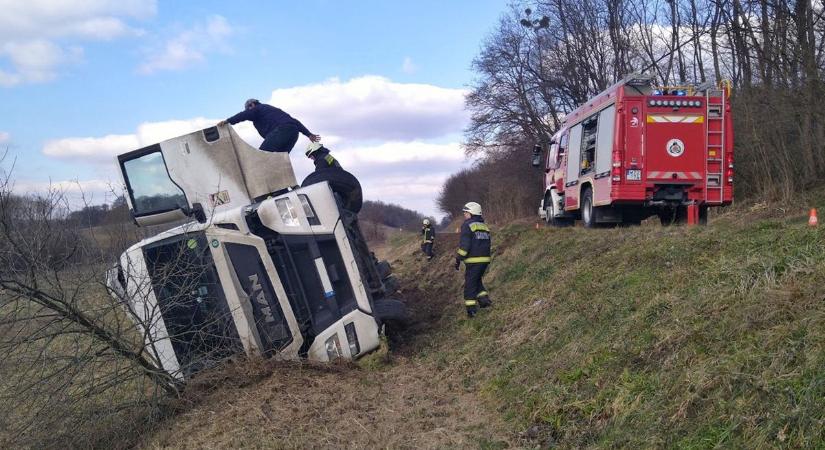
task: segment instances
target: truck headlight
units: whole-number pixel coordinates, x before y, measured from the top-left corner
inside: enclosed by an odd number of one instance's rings
[[[349,345],[350,353],[353,357],[360,353],[360,347],[354,322],[350,322],[345,325],[345,329],[347,338]]]
[[[325,341],[325,345],[328,358],[331,361],[342,357],[341,346],[337,334],[334,334],[329,338]]]
[[[298,218],[296,213],[289,198],[283,198],[275,200],[276,207],[283,222],[287,226],[299,226]]]

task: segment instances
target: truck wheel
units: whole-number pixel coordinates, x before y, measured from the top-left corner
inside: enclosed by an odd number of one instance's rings
[[[303,187],[313,184],[324,182],[328,182],[331,189],[341,197],[344,208],[357,214],[361,210],[363,201],[362,190],[359,181],[350,173],[341,169],[322,169],[310,173],[303,181],[301,185]]]
[[[553,213],[552,196],[548,194],[544,199],[545,221],[548,224],[553,224]]]
[[[380,322],[392,327],[404,327],[410,324],[410,317],[405,303],[396,299],[388,298],[375,301],[374,306],[374,315]]]
[[[581,215],[583,224],[585,228],[595,228],[596,224],[595,217],[595,210],[593,206],[592,194],[592,190],[588,186],[583,192],[581,202]]]
[[[709,209],[708,206],[700,206],[699,209],[699,224],[705,226],[708,224],[708,213]]]
[[[388,261],[383,260],[376,263],[376,269],[381,279],[387,278],[392,272],[392,268]]]
[[[381,281],[383,282],[386,294],[392,294],[396,292],[400,289],[400,284],[396,277],[390,276]]]
[[[662,226],[669,226],[674,224],[676,219],[676,210],[673,208],[663,208],[658,211],[657,214],[659,218],[660,222]]]

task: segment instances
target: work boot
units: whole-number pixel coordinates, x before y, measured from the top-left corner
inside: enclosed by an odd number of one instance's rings
[[[467,312],[467,317],[470,318],[474,318],[477,313],[477,309],[475,308],[469,308],[465,311]]]
[[[492,301],[487,297],[482,297],[478,299],[479,306],[482,308],[487,308],[492,306]]]

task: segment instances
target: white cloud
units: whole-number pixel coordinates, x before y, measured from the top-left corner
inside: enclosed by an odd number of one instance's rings
[[[16,70],[12,72],[0,70],[0,85],[11,86],[25,82],[49,82],[57,76],[56,70],[58,66],[79,61],[82,57],[83,52],[80,47],[61,48],[50,41],[40,39],[21,42],[13,41],[0,44],[0,57],[7,57]]]
[[[216,15],[207,19],[205,23],[196,24],[190,28],[179,32],[176,36],[160,45],[146,50],[147,55],[146,59],[137,70],[143,74],[152,74],[160,71],[181,70],[205,61],[207,54],[217,52],[229,52],[228,38],[233,33],[233,29],[224,17]]]
[[[0,131],[0,144],[8,142],[10,139],[10,135],[8,132]]]
[[[108,40],[127,35],[139,35],[143,31],[132,27],[125,22],[126,18],[141,19],[156,14],[156,0],[0,0],[0,62],[7,60],[11,68],[0,69],[0,86],[8,87],[26,83],[38,83],[51,81],[57,77],[61,66],[78,61],[83,55],[83,48],[69,41],[75,40]]]
[[[447,177],[468,164],[459,143],[445,140],[456,138],[466,124],[467,116],[463,109],[464,91],[420,84],[400,84],[381,77],[367,76],[343,82],[334,79],[323,83],[273,91],[273,103],[299,118],[315,132],[324,134],[323,141],[345,168],[357,176],[362,184],[365,198],[395,203],[432,215],[437,213],[434,200]],[[104,170],[118,176],[114,163],[116,155],[214,125],[219,119],[201,118],[143,123],[132,133],[97,137],[76,137],[48,141],[42,152],[51,157],[111,166]],[[292,154],[292,162],[298,181],[302,180],[313,168],[312,163],[302,155],[308,139],[301,137]],[[244,140],[256,147],[263,141],[249,121],[233,126]]]
[[[349,140],[409,140],[434,138],[461,131],[467,125],[469,116],[464,107],[465,90],[446,88],[424,84],[396,83],[386,78],[377,76],[364,76],[343,82],[336,77],[321,83],[272,91],[270,103],[284,110],[299,120],[313,132],[322,135],[331,134]]]
[[[42,150],[44,154],[55,158],[99,164],[111,164],[117,155],[163,141],[167,139],[185,134],[215,125],[220,120],[200,117],[186,120],[174,120],[159,122],[143,123],[138,126],[136,132],[131,134],[111,135],[100,137],[73,137],[47,141]],[[246,140],[251,143],[256,142],[260,144],[261,140],[250,123],[246,123],[235,126],[237,132]]]
[[[406,56],[408,57],[405,57],[402,63],[402,67],[401,68],[404,73],[411,74],[417,71],[417,67],[413,62],[411,58],[412,57]]]

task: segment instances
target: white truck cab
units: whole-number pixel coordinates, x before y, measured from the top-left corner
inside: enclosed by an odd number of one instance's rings
[[[229,126],[208,128],[118,156],[128,204],[138,226],[164,224],[196,218],[127,248],[107,278],[107,284],[142,330],[146,348],[162,368],[181,380],[238,352],[289,359],[305,358],[316,361],[356,358],[378,348],[382,323],[405,316],[404,303],[389,298],[390,275],[378,267],[360,232],[356,215],[344,209],[327,182],[297,188],[288,154],[264,152],[247,145]]]

